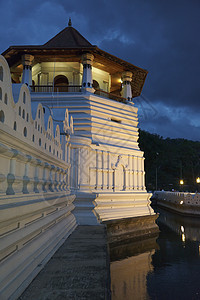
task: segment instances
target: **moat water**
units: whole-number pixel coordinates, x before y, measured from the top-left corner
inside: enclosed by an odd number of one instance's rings
[[[142,299],[140,300],[148,299],[169,300],[200,299],[200,217],[183,217],[160,209],[155,210],[160,213],[157,223],[161,232],[157,237],[138,242],[124,244],[110,249],[110,260],[111,284],[112,300],[120,300],[131,299],[135,300]]]

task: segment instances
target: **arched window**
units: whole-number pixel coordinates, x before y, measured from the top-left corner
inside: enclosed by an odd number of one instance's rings
[[[49,152],[51,152],[51,146],[49,146]]]
[[[2,90],[0,86],[0,100],[2,100]]]
[[[17,125],[15,120],[13,128],[16,132],[17,129]]]
[[[22,118],[25,119],[25,110],[23,108],[22,114]]]
[[[29,114],[27,113],[26,121],[28,122],[29,120]]]
[[[28,128],[24,127],[24,131],[23,131],[25,138],[27,135],[27,129]]]
[[[21,105],[19,108],[19,114],[21,117]]]
[[[101,93],[99,91],[100,87],[98,82],[95,80],[93,80],[93,84],[92,85],[95,90],[96,91],[93,93],[98,94]]]
[[[99,89],[100,87],[99,88],[99,83],[95,80],[93,80],[93,84],[92,85],[94,89]]]
[[[41,146],[41,138],[39,138],[39,146]]]
[[[54,92],[68,92],[68,88],[69,82],[67,77],[63,75],[59,75],[55,77],[54,82]]]
[[[38,117],[40,120],[40,109],[38,112]]]
[[[26,93],[24,91],[23,96],[23,102],[25,105],[26,101]]]
[[[1,110],[0,113],[0,122],[4,123],[5,117],[3,110]]]
[[[4,99],[4,103],[7,105],[8,100],[7,93],[5,93]]]
[[[0,66],[0,80],[3,81],[3,68],[4,67]]]
[[[35,139],[34,134],[32,137],[32,140],[34,143]]]

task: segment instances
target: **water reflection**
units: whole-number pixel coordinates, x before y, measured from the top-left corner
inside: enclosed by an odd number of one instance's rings
[[[112,299],[148,299],[148,294],[147,290],[146,277],[149,271],[153,270],[151,263],[151,258],[152,252],[146,252],[148,253],[139,254],[135,256],[119,261],[111,263],[111,279]]]
[[[200,217],[187,217],[172,213],[159,208],[155,208],[156,212],[160,213],[158,220],[158,224],[164,224],[178,234],[182,236],[184,234],[186,239],[188,239],[192,241],[200,241]]]
[[[147,289],[146,279],[149,272],[153,271],[152,260],[152,256],[157,248],[156,237],[142,241],[135,242],[129,243],[123,245],[111,247],[110,250],[110,258],[111,262],[110,267],[111,277],[111,281],[112,299],[149,299]]]
[[[111,263],[110,267],[111,275],[111,283],[112,299],[135,299],[159,299],[163,300],[167,299],[200,299],[200,218],[194,218],[182,217],[160,209],[160,215],[157,221],[160,229],[159,237],[143,241],[118,246],[110,248],[110,255]]]

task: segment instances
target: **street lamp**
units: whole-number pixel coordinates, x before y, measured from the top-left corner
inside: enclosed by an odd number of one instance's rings
[[[179,181],[180,185],[181,185],[185,184],[184,183],[183,179],[180,179],[180,183]]]
[[[200,182],[200,178],[199,175],[196,179],[197,187],[197,192],[199,192],[199,186]]]

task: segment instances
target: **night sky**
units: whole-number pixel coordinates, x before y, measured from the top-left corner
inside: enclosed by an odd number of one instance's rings
[[[74,1],[62,0],[36,1],[20,0],[0,0],[0,54],[11,45],[43,44],[67,26],[69,17],[71,17],[73,26],[89,41],[100,48],[133,64],[149,71],[141,96],[133,100],[139,108],[139,127],[153,133],[156,133],[164,137],[179,138],[185,138],[195,140],[200,140],[200,21],[200,0],[169,0],[165,1],[159,0],[128,0],[124,1],[118,0],[84,0]]]

